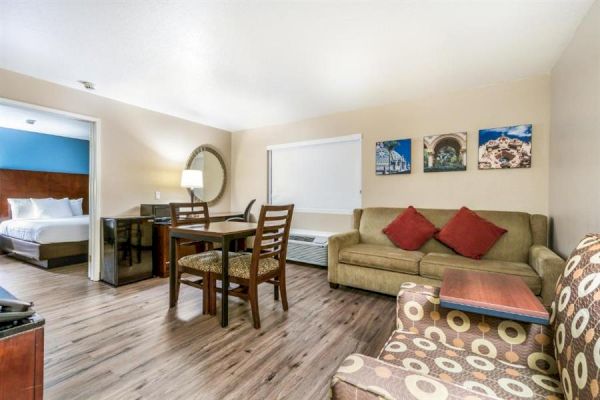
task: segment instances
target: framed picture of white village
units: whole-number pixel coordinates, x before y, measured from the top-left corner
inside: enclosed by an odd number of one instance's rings
[[[479,160],[478,165],[480,169],[526,168],[530,168],[532,159],[532,124],[519,125],[479,130]]]

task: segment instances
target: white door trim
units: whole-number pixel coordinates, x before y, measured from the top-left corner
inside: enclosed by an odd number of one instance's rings
[[[9,99],[0,97],[0,103],[49,112],[75,119],[86,121],[91,123],[90,141],[90,164],[88,198],[89,196],[89,213],[90,217],[89,232],[89,251],[88,278],[97,282],[100,278],[101,253],[100,238],[101,226],[100,222],[101,210],[101,147],[100,142],[101,132],[101,120],[98,118],[66,111]]]

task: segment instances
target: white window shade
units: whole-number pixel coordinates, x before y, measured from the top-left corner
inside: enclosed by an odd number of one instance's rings
[[[271,146],[266,147],[269,153],[269,202],[273,204],[295,204],[295,211],[325,213],[351,213],[353,209],[361,207],[361,135],[351,135],[335,138]]]

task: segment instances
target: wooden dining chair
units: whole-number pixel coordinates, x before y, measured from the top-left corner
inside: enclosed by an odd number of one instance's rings
[[[263,283],[269,283],[275,286],[275,301],[281,294],[281,301],[284,311],[288,310],[285,272],[287,247],[294,205],[262,205],[252,253],[236,253],[236,257],[229,260],[229,281],[240,286],[229,290],[229,295],[241,298],[250,302],[254,328],[259,329],[260,325],[258,298],[258,284]],[[213,264],[211,270],[208,292],[211,297],[209,304],[212,308],[210,312],[216,314],[216,280],[222,280],[222,266]],[[221,288],[225,290],[229,288]]]
[[[176,288],[175,295],[177,300],[179,296],[180,288],[181,283],[200,289],[209,288],[210,277],[209,272],[199,271],[196,269],[186,266],[186,259],[193,255],[210,252],[213,248],[213,244],[208,242],[191,241],[183,239],[177,239],[176,244]],[[210,220],[207,202],[201,202],[199,203],[170,203],[171,219],[171,227],[177,227],[182,225],[205,224],[209,224]],[[211,297],[209,293],[203,290],[203,313],[208,313],[211,309],[209,303]],[[195,280],[181,278],[184,273],[196,276],[200,278]],[[205,255],[210,257],[210,254]]]

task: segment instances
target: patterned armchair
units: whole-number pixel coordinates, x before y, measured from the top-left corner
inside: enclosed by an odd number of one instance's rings
[[[347,357],[332,379],[331,395],[335,399],[453,399],[518,398],[541,399],[590,399],[599,397],[600,342],[600,235],[588,235],[579,244],[572,254],[556,286],[550,326],[523,323],[453,310],[439,307],[438,288],[408,283],[403,285],[397,299],[397,326],[377,358],[356,354]]]

